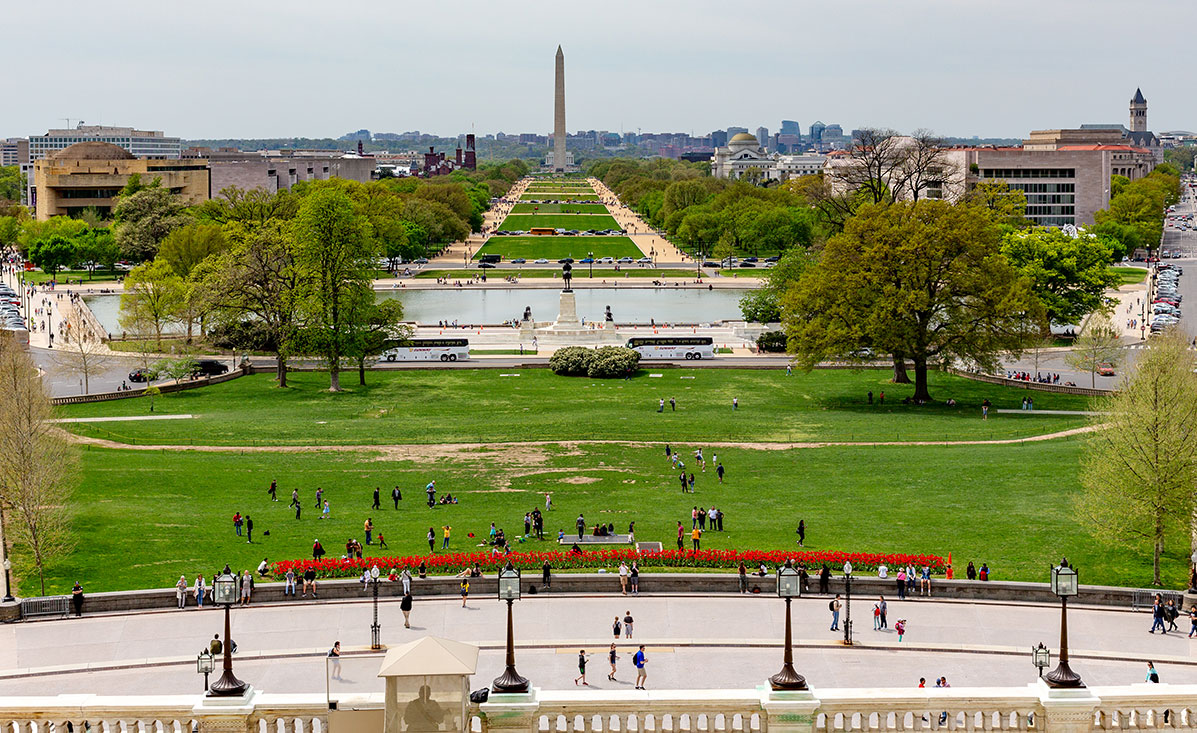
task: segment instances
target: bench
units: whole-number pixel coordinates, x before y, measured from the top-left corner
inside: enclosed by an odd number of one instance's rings
[[[1132,597],[1132,610],[1137,611],[1142,608],[1149,610],[1153,607],[1155,595],[1159,594],[1161,597],[1161,602],[1166,605],[1169,600],[1172,600],[1177,609],[1182,609],[1184,597],[1183,593],[1175,591],[1155,589],[1134,589]]]
[[[589,534],[583,535],[580,539],[576,534],[570,535],[567,534],[564,538],[558,541],[560,545],[571,545],[576,543],[580,546],[595,544],[631,544],[631,535],[627,534],[614,534],[603,536],[597,536]]]
[[[68,615],[70,608],[70,596],[53,596],[49,597],[40,597],[20,600],[22,618],[29,618],[41,616],[51,616],[55,615],[64,617]]]

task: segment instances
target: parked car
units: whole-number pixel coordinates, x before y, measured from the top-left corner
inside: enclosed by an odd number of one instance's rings
[[[416,264],[428,264],[429,260],[426,258],[421,257],[414,260],[412,261]]]
[[[192,377],[197,378],[203,376],[216,376],[224,374],[229,371],[228,365],[217,360],[211,359],[202,359],[197,361],[195,367],[192,372]]]
[[[566,257],[558,260],[558,264],[566,264],[573,263],[574,259],[570,257]]]
[[[633,258],[629,257],[623,257],[619,258],[618,262],[622,264],[629,264],[634,262]]]
[[[481,262],[476,266],[481,269],[493,269],[497,266],[495,264],[488,262]]]
[[[143,369],[139,368],[128,374],[128,382],[141,383],[148,383],[152,377],[152,373],[147,369]]]
[[[517,258],[512,260],[511,261],[512,264],[524,264],[526,263],[526,259],[522,258]]]
[[[653,262],[652,258],[648,257],[643,257],[636,261],[641,264],[650,264]]]
[[[534,264],[548,264],[549,262],[547,259],[543,258],[539,258],[534,261]]]

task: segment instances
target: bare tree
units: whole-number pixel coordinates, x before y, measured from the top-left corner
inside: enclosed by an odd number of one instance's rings
[[[1076,501],[1077,510],[1087,521],[1098,538],[1114,543],[1133,541],[1149,543],[1153,554],[1153,585],[1162,584],[1160,561],[1168,531],[1190,530],[1194,509],[1194,488],[1197,483],[1197,374],[1193,374],[1193,358],[1187,348],[1187,339],[1180,333],[1169,333],[1152,339],[1132,378],[1126,380],[1115,394],[1099,403],[1101,415],[1093,419],[1096,429],[1086,440],[1081,477],[1085,491]]]
[[[10,516],[15,520],[8,525],[16,545],[22,547],[27,556],[17,556],[17,562],[37,571],[41,583],[41,593],[45,595],[45,569],[48,564],[73,548],[69,527],[68,503],[76,480],[76,454],[50,421],[53,412],[37,371],[28,354],[11,339],[0,335],[0,425],[5,426],[0,432],[0,504],[5,510],[0,522]]]
[[[955,167],[949,159],[944,146],[944,140],[921,128],[908,137],[899,138],[895,152],[898,162],[891,175],[890,185],[894,198],[916,201],[932,190],[943,190],[956,185],[963,191],[964,171]]]
[[[838,189],[859,195],[860,203],[888,203],[894,200],[892,181],[900,177],[905,160],[902,139],[894,130],[866,128],[855,133],[852,147],[848,149],[840,161],[826,167],[834,190]]]
[[[79,306],[75,305],[70,308],[66,316],[67,332],[60,348],[56,350],[56,360],[69,373],[82,379],[84,395],[90,392],[89,378],[111,362],[111,352],[104,343],[102,337],[83,314]]]
[[[1064,358],[1068,365],[1081,371],[1088,371],[1091,375],[1091,387],[1095,389],[1095,378],[1098,370],[1104,366],[1116,367],[1122,359],[1122,348],[1118,332],[1108,317],[1099,311],[1090,317],[1081,336],[1077,339],[1071,351]]]

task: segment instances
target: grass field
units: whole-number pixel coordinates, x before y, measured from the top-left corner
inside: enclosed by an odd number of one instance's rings
[[[592,193],[582,193],[555,191],[555,192],[546,191],[542,192],[526,192],[519,197],[521,201],[537,200],[556,201],[560,200],[579,201],[599,201],[599,195]]]
[[[1112,267],[1108,270],[1119,278],[1118,286],[1142,283],[1148,271],[1144,268],[1130,267]]]
[[[593,268],[594,279],[605,278],[622,278],[630,276],[636,278],[692,278],[696,275],[694,270],[644,268],[627,266],[618,272],[608,265]],[[546,278],[559,277],[561,272],[560,267],[548,267],[543,265],[517,269],[505,269],[485,271],[488,277],[501,277],[514,274],[521,278]],[[414,277],[418,279],[427,279],[444,277],[451,278],[468,278],[479,275],[483,270],[434,270],[422,271]],[[588,265],[580,265],[576,271],[575,280],[589,279],[590,270]]]
[[[561,213],[584,214],[609,214],[606,206],[602,204],[540,204],[518,203],[512,207],[511,213],[516,214],[539,212],[540,214]]]
[[[96,283],[107,282],[114,282],[126,272],[97,270],[94,274],[84,270],[61,270],[52,277],[48,274],[40,271],[27,271],[24,275],[24,282],[32,284],[41,284],[54,280],[60,283],[64,283],[68,280],[73,281],[81,280],[85,283],[92,282]]]
[[[796,521],[806,520],[808,549],[952,554],[958,572],[969,561],[989,563],[995,579],[1043,580],[1044,568],[1063,554],[1086,569],[1085,583],[1144,585],[1151,567],[1142,551],[1096,545],[1075,511],[1080,444],[1074,437],[1005,445],[919,445],[918,440],[967,440],[1040,435],[1082,425],[1082,417],[994,413],[982,422],[977,404],[988,397],[996,408],[1015,408],[1027,392],[932,373],[932,396],[959,400],[960,407],[901,405],[911,386],[889,384],[886,370],[823,370],[786,376],[784,371],[648,368],[627,382],[558,377],[545,370],[520,370],[518,378],[497,370],[373,372],[365,388],[346,378],[347,392],[331,396],[324,373],[292,373],[288,390],[276,389],[266,374],[157,398],[154,414],[192,414],[192,419],[66,425],[72,432],[136,444],[254,446],[211,452],[87,447],[82,453],[83,482],[71,504],[79,550],[53,567],[49,584],[62,593],[78,577],[89,591],[168,586],[181,574],[210,573],[225,564],[250,569],[262,561],[304,557],[317,537],[333,557],[370,516],[394,555],[424,553],[427,527],[453,526],[452,550],[471,550],[493,520],[513,539],[522,533],[522,516],[552,491],[555,508],[545,522],[548,534],[570,529],[578,513],[624,528],[634,520],[638,538],[673,546],[674,528],[699,503],[725,511],[725,532],[704,535],[703,548],[793,548]],[[60,407],[63,417],[149,414],[144,398]],[[1187,538],[1174,537],[1164,561],[1166,580],[1177,588],[1187,574]],[[695,495],[679,493],[662,441],[681,453],[697,479]],[[768,449],[761,441],[896,441],[898,445],[819,445],[786,450]],[[1035,393],[1037,409],[1085,409],[1085,397]],[[458,506],[424,507],[422,487],[431,480],[460,499]],[[728,469],[723,486],[689,457],[697,446]],[[238,510],[255,521],[254,545],[234,535],[230,517]],[[332,506],[331,519],[317,521],[313,493],[319,485]],[[267,446],[319,445],[380,446],[292,452]],[[678,410],[657,413],[658,397],[676,397]],[[397,512],[388,500],[392,486],[401,486],[404,498]],[[555,542],[515,542],[515,549],[557,548]],[[300,492],[302,520],[287,505],[293,488]],[[886,393],[886,404],[866,404],[868,390]],[[373,487],[381,487],[383,510],[370,509]],[[280,502],[270,502],[265,489],[277,479]],[[21,585],[28,593],[36,584],[25,574]],[[615,439],[622,444],[565,442]]]
[[[554,228],[586,230],[593,229],[597,230],[620,229],[619,225],[612,216],[604,214],[551,214],[517,215],[513,214],[506,217],[498,228],[502,230],[515,231],[528,231],[533,227],[550,227]]]
[[[474,259],[478,259],[481,255],[493,253],[502,255],[505,260],[524,258],[530,261],[539,258],[546,258],[552,261],[566,257],[572,257],[576,260],[580,260],[592,252],[597,259],[608,256],[617,258],[628,257],[639,258],[645,256],[630,238],[621,236],[530,236],[494,236],[474,254]]]

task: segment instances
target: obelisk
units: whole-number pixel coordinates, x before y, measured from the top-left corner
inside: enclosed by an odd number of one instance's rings
[[[566,166],[566,137],[565,104],[564,58],[562,49],[559,44],[555,58],[554,130],[554,171],[564,171]]]

